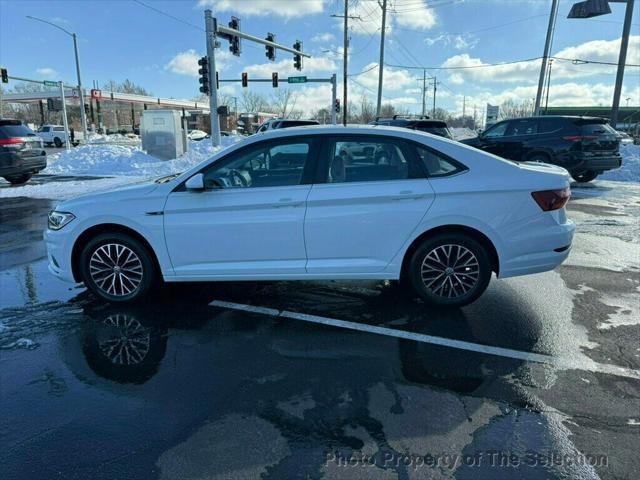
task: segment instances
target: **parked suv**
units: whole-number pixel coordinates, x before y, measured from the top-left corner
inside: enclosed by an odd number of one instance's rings
[[[528,161],[550,163],[566,168],[577,182],[588,182],[595,179],[601,172],[621,167],[621,157],[619,152],[620,138],[616,131],[608,125],[608,119],[595,117],[557,116],[543,116],[507,120],[496,123],[477,137],[463,140],[462,142],[505,158],[517,161]]]
[[[380,125],[400,127],[421,131],[446,138],[452,139],[453,137],[445,121],[432,119],[427,116],[413,117],[409,116],[405,117],[399,115],[395,115],[391,118],[383,118],[379,117],[369,123],[372,125]]]
[[[46,168],[47,162],[46,152],[43,148],[42,140],[28,127],[24,125],[18,120],[0,119],[0,176],[5,178],[9,182],[13,184],[21,184],[27,182],[33,174]]]
[[[286,128],[302,126],[315,125],[319,125],[319,122],[316,120],[301,120],[287,119],[278,118],[265,121],[258,129],[255,133],[260,133],[265,132],[270,130]]]

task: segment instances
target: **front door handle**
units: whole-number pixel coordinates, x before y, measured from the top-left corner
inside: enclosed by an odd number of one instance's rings
[[[425,197],[425,195],[419,193],[417,194],[411,191],[401,191],[398,195],[392,196],[392,200],[415,200],[420,199]]]
[[[302,201],[295,201],[294,202],[292,198],[281,198],[278,203],[279,204],[275,205],[276,208],[293,207],[298,207],[303,205],[305,203]]]

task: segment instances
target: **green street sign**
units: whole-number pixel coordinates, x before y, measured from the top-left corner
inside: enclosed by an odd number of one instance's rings
[[[288,76],[287,81],[289,84],[306,83],[307,81],[307,77],[305,76],[296,76],[294,77],[289,77]]]
[[[59,85],[58,82],[52,81],[46,81],[46,80],[43,82],[45,86],[47,86],[54,87]]]

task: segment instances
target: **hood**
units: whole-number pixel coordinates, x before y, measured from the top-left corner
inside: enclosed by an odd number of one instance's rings
[[[66,201],[60,203],[57,208],[61,210],[72,210],[76,207],[99,203],[108,203],[145,197],[158,188],[159,186],[154,180],[144,179],[146,180],[138,181],[121,186],[117,186],[94,192],[88,194],[84,194]]]

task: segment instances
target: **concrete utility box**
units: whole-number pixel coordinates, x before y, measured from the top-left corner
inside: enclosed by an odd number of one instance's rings
[[[180,110],[145,110],[142,115],[140,129],[142,147],[148,154],[160,159],[168,160],[177,158],[186,152],[186,132],[183,128]]]

